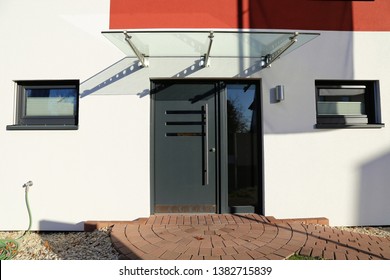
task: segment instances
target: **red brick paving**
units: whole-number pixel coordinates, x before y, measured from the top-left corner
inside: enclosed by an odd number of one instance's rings
[[[272,217],[266,217],[255,214],[245,214],[241,215],[225,214],[217,215],[153,215],[146,219],[141,219],[131,222],[114,222],[111,238],[114,246],[121,254],[121,259],[134,259],[171,260],[175,259],[188,260],[192,259],[211,260],[258,260],[269,259],[274,260],[285,259],[296,253],[307,256],[323,258],[323,259],[352,260],[390,259],[390,238],[383,238],[339,230],[326,226],[327,219],[321,218],[306,220],[277,220]],[[319,224],[308,224],[313,221]]]

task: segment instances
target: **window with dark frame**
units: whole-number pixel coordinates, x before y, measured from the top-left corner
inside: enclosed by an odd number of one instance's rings
[[[317,128],[326,128],[371,127],[381,127],[385,126],[381,122],[380,104],[379,85],[379,81],[373,80],[315,80],[316,92]]]
[[[77,129],[78,123],[79,91],[79,80],[46,80],[44,81],[16,81],[16,116],[14,125],[7,126],[8,130],[17,129]]]

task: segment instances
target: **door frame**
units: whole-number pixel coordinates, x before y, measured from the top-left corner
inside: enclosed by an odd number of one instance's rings
[[[155,150],[155,126],[154,122],[155,118],[155,100],[153,97],[153,84],[160,82],[197,83],[208,83],[206,82],[229,84],[242,84],[250,82],[256,84],[256,88],[258,112],[257,120],[259,125],[258,130],[258,167],[259,165],[258,176],[259,188],[258,193],[259,209],[255,212],[263,215],[265,210],[264,201],[264,150],[263,113],[262,78],[171,78],[150,78],[150,213],[153,214],[155,213]],[[226,103],[227,94],[219,94],[223,91],[220,91],[216,97],[216,116],[217,120],[216,127],[217,155],[216,178],[216,204],[217,214],[230,213],[228,202],[228,183],[227,154],[219,151],[227,151],[227,141],[226,137],[221,137],[221,133],[226,133],[227,123],[227,111],[220,105]]]

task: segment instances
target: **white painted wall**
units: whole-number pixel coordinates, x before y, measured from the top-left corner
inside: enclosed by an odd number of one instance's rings
[[[28,223],[22,184],[31,179],[35,184],[30,190],[30,200],[33,213],[33,229],[48,230],[82,230],[84,220],[130,220],[150,214],[150,77],[259,77],[263,80],[265,200],[265,214],[280,218],[326,216],[333,225],[390,224],[390,205],[387,201],[389,197],[390,135],[387,128],[371,129],[315,130],[315,101],[314,80],[319,79],[380,79],[383,123],[390,119],[389,99],[390,83],[387,76],[390,71],[390,57],[386,52],[390,43],[390,33],[378,33],[322,32],[320,37],[274,63],[270,69],[250,71],[259,62],[252,60],[224,59],[211,58],[211,68],[199,68],[197,59],[169,58],[151,59],[149,68],[139,69],[134,58],[127,58],[100,33],[109,28],[109,1],[78,0],[75,6],[64,0],[17,1],[0,1],[0,154],[0,189],[1,193],[0,230],[24,229]],[[14,123],[14,80],[80,79],[81,89],[79,131],[6,131],[6,126]],[[285,85],[286,99],[280,103],[271,103],[270,91],[279,84]]]
[[[24,203],[23,183],[31,179],[35,184],[30,190],[30,201],[33,214],[33,229],[58,229],[78,230],[83,228],[82,222],[86,220],[125,220],[149,215],[149,99],[129,94],[130,87],[123,95],[102,96],[91,94],[80,100],[80,123],[78,131],[6,131],[6,125],[13,124],[14,108],[14,80],[55,79],[79,79],[84,89],[84,82],[112,64],[122,59],[124,55],[114,47],[100,32],[109,28],[109,0],[101,1],[86,0],[70,1],[58,1],[0,1],[0,8],[0,62],[0,105],[0,155],[0,184],[1,194],[0,229],[25,229],[28,224],[27,214]],[[110,93],[110,88],[106,87],[105,93]]]
[[[390,32],[321,32],[321,36],[273,65],[271,69],[262,72],[264,89],[265,177],[265,210],[267,215],[273,215],[280,218],[294,217],[323,216],[328,217],[332,225],[383,225],[390,224],[390,206],[388,202],[390,195],[389,175],[390,167],[390,133],[387,128],[375,129],[314,129],[315,119],[315,101],[314,80],[319,79],[355,79],[380,80],[382,112],[382,122],[388,124],[390,111],[388,107],[390,86],[388,75],[390,71],[390,56],[386,51],[390,45]],[[284,102],[277,104],[270,104],[267,100],[268,89],[279,84],[285,85],[286,98]]]

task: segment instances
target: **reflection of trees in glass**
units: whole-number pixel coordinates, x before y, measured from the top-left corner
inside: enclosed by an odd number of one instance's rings
[[[258,174],[257,155],[257,142],[256,133],[257,129],[256,122],[256,86],[252,84],[247,85],[237,84],[229,85],[227,93],[227,108],[228,130],[228,203],[230,207],[244,206],[248,209],[258,208],[258,187],[257,178]]]
[[[227,100],[227,115],[229,128],[229,132],[232,133],[244,133],[248,132],[247,121],[239,105],[238,102],[234,102],[233,100]]]

